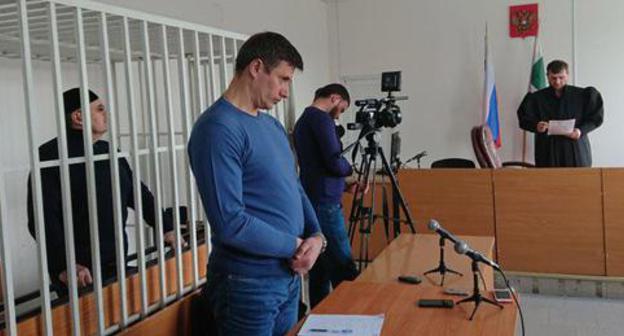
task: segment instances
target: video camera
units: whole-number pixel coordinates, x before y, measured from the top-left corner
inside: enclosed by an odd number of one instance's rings
[[[349,130],[366,129],[379,129],[383,127],[393,128],[400,124],[402,120],[400,108],[396,105],[396,101],[409,99],[406,97],[394,97],[391,92],[401,91],[401,71],[387,72],[382,73],[381,88],[381,92],[388,92],[388,96],[380,99],[372,98],[356,100],[354,104],[359,108],[355,116],[355,122],[347,125]]]

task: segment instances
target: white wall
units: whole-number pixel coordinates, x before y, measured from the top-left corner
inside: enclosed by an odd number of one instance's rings
[[[578,41],[577,50],[577,80],[580,86],[596,86],[601,92],[605,101],[605,121],[601,129],[592,134],[591,138],[595,165],[608,166],[622,166],[624,162],[624,147],[620,145],[624,139],[621,128],[624,123],[624,96],[622,92],[622,80],[624,76],[624,46],[621,42],[624,31],[624,22],[622,18],[624,11],[624,2],[615,0],[583,1],[577,1],[577,37]]]
[[[527,89],[534,39],[510,39],[508,31],[508,6],[527,2],[486,0],[471,1],[433,0],[414,1],[406,0],[338,0],[333,4],[337,11],[337,34],[334,66],[342,79],[366,75],[377,75],[382,71],[403,70],[403,94],[409,95],[410,101],[401,104],[404,120],[400,128],[403,139],[402,147],[404,159],[425,148],[431,156],[425,159],[425,167],[433,160],[448,157],[474,158],[469,136],[470,128],[482,121],[484,38],[485,24],[488,23],[489,37],[495,65],[503,138],[502,159],[521,159],[522,147],[522,134],[517,126],[516,110]],[[617,112],[624,107],[624,99],[617,88],[624,69],[621,60],[624,55],[624,48],[620,42],[624,24],[619,18],[624,11],[624,3],[615,0],[577,1],[576,16],[577,28],[576,47],[578,75],[578,86],[596,86],[603,94],[605,101],[605,125],[591,134],[595,166],[618,166],[624,163],[624,148],[617,148],[614,144],[623,141],[617,129],[623,117]],[[556,58],[567,60],[573,66],[572,0],[540,1],[541,39],[546,61]],[[371,91],[373,96],[382,94]]]

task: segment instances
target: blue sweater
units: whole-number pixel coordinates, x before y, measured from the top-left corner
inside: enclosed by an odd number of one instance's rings
[[[342,146],[337,136],[334,122],[329,114],[315,107],[311,106],[306,108],[296,123],[294,133],[295,145],[299,162],[302,183],[313,204],[326,203],[340,203],[345,186],[345,177],[352,175],[352,168],[348,161],[340,155]]]
[[[193,128],[188,147],[190,162],[211,229],[212,250],[209,260],[209,267],[217,272],[250,276],[287,276],[293,274],[287,262],[296,252],[296,237],[306,237],[320,231],[316,215],[297,178],[294,160],[284,129],[277,120],[265,113],[253,116],[237,108],[225,99],[221,98],[200,116]]]

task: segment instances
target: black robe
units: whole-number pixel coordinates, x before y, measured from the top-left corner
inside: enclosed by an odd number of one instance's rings
[[[549,87],[526,95],[517,111],[520,128],[535,133],[535,167],[590,167],[592,163],[591,151],[588,133],[602,125],[604,112],[602,96],[594,87],[581,88],[567,85],[563,89],[562,97],[557,97],[553,88]],[[581,138],[576,141],[565,136],[551,135],[536,132],[537,123],[543,121],[573,119],[575,119],[575,127],[581,131]]]

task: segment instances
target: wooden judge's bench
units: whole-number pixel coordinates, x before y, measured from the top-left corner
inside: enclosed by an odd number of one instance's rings
[[[409,205],[418,233],[428,233],[427,224],[430,218],[436,218],[442,226],[457,235],[489,236],[495,238],[494,256],[506,271],[574,275],[598,277],[624,277],[624,168],[521,169],[505,168],[501,169],[417,169],[401,170],[398,175],[401,189]],[[373,258],[388,244],[382,223],[374,225],[368,254]],[[345,216],[349,215],[351,200],[347,194],[343,201]],[[356,233],[353,249],[354,257],[359,258],[359,240]],[[377,187],[376,200],[377,213],[381,213],[381,194]],[[407,227],[402,225],[402,232],[408,232]]]

